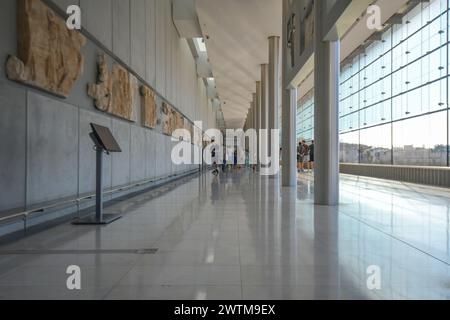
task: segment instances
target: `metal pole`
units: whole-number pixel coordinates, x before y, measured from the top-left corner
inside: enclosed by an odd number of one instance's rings
[[[103,183],[102,179],[103,171],[102,167],[103,157],[103,149],[97,147],[96,152],[96,219],[98,222],[102,222],[103,218]]]

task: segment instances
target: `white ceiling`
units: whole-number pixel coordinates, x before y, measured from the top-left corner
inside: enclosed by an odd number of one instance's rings
[[[197,0],[196,4],[198,16],[204,37],[209,36],[206,45],[217,87],[227,128],[242,128],[244,124],[256,85],[256,81],[260,81],[261,71],[261,64],[268,63],[268,36],[281,36],[282,14],[282,0]]]

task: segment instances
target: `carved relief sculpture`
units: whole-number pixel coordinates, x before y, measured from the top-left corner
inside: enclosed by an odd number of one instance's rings
[[[6,65],[6,72],[9,79],[39,88],[63,97],[68,97],[78,77],[83,73],[84,60],[80,50],[86,44],[86,39],[77,31],[72,31],[67,28],[64,20],[56,15],[53,11],[39,0],[17,0],[17,13],[18,41],[17,56],[9,56]]]
[[[178,112],[176,112],[176,129],[184,129],[185,120],[183,116]]]
[[[313,45],[314,39],[314,10],[313,8],[307,17],[306,16],[305,23],[305,47],[307,48]]]
[[[156,95],[153,90],[146,86],[141,86],[140,92],[142,99],[142,116],[143,126],[150,128],[155,128],[157,124],[157,112],[156,99]]]
[[[162,104],[162,108],[163,120],[162,118],[163,126],[163,133],[167,135],[171,135],[173,130],[171,128],[171,124],[172,108],[165,102],[163,102]]]
[[[98,66],[98,75],[97,84],[88,84],[88,95],[94,99],[96,108],[100,110],[117,116],[130,121],[136,121],[136,107],[138,92],[138,80],[124,68],[114,62],[111,73],[109,72],[105,54],[101,54],[99,57]]]
[[[172,135],[173,133],[177,128],[177,112],[172,107],[170,117],[170,128],[169,135]]]

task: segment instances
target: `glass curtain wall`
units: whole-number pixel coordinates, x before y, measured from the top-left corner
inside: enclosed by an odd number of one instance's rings
[[[433,0],[428,3],[419,4],[405,16],[401,25],[394,25],[383,33],[382,40],[371,43],[364,52],[345,65],[341,66],[340,93],[340,161],[347,163],[383,164],[423,166],[449,166],[449,67],[450,63],[449,46],[449,5],[447,0]],[[313,90],[299,100],[297,117],[298,139],[313,140],[314,108]]]
[[[299,100],[297,111],[297,135],[298,139],[310,141],[313,139],[314,132],[314,93],[312,89],[310,92],[309,92]]]

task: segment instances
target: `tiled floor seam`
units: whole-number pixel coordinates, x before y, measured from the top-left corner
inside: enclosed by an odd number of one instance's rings
[[[413,245],[406,241],[401,239],[370,224],[354,216],[341,211],[338,212],[364,225],[385,235],[395,240],[400,242],[409,247],[442,263],[450,267],[450,263],[443,260],[430,253],[427,252]]]

